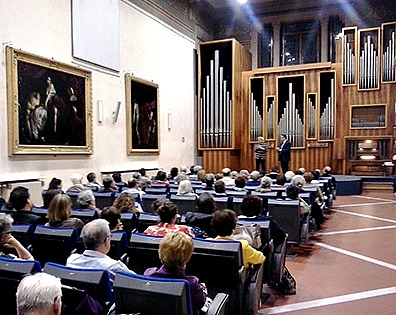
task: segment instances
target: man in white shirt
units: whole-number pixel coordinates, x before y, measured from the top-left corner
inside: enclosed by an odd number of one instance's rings
[[[111,246],[111,233],[109,227],[108,221],[101,219],[97,219],[88,223],[83,227],[81,235],[86,249],[82,254],[72,254],[67,260],[67,266],[74,268],[82,268],[103,269],[109,271],[110,280],[114,282],[115,274],[119,271],[133,272],[122,262],[115,260],[107,256]]]

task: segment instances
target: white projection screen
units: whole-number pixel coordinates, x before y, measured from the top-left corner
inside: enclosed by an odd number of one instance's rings
[[[119,0],[72,0],[72,30],[73,52],[73,57],[111,69],[119,71],[120,67],[119,36]]]

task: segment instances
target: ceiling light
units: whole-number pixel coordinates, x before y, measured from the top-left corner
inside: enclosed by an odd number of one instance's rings
[[[243,4],[247,3],[247,0],[237,0],[238,3]]]

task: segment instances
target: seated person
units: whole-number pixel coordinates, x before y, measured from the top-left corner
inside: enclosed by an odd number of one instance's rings
[[[113,207],[117,209],[120,213],[129,212],[134,212],[138,214],[143,211],[142,210],[140,206],[140,204],[137,208],[135,205],[135,197],[132,195],[128,193],[121,193],[115,200],[113,204]]]
[[[194,191],[191,184],[190,180],[182,180],[179,184],[178,186],[177,195],[184,195],[193,196],[197,197],[197,196]]]
[[[103,189],[99,191],[104,193],[109,192],[116,192],[118,189],[114,180],[111,176],[108,176],[103,179]]]
[[[299,196],[300,190],[300,188],[296,186],[291,185],[286,188],[286,200],[299,200],[300,206],[300,212],[302,217],[305,217],[308,212],[309,214],[310,208],[310,206]]]
[[[206,171],[203,169],[202,169],[198,171],[197,176],[197,180],[201,181],[203,184],[204,180],[204,179],[206,175]]]
[[[76,191],[78,192],[86,189],[84,185],[82,184],[82,180],[83,176],[79,173],[73,173],[70,179],[73,185],[68,188],[67,191]]]
[[[225,184],[225,186],[230,187],[231,187],[235,186],[235,182],[233,178],[231,176],[231,169],[227,167],[225,168],[223,168],[222,171],[223,177],[221,179]]]
[[[258,171],[252,171],[250,175],[250,179],[246,182],[246,186],[260,186],[261,182],[260,181],[260,172]]]
[[[158,171],[156,176],[152,183],[155,184],[165,184],[166,187],[170,187],[169,181],[167,180],[167,176],[166,172],[159,170],[161,171]]]
[[[78,218],[70,218],[71,212],[71,205],[72,205],[70,197],[66,194],[56,194],[52,200],[49,205],[47,217],[48,217],[48,223],[46,223],[46,226],[66,228],[76,228],[80,234],[82,228],[84,224],[82,220]]]
[[[54,197],[54,196],[58,194],[63,193],[63,191],[55,189],[51,189],[46,191],[43,197],[43,208],[49,209],[48,208],[50,203]]]
[[[185,220],[188,225],[192,226],[197,227],[202,231],[208,235],[206,236],[213,237],[217,236],[213,230],[211,223],[214,210],[215,212],[215,202],[212,195],[208,193],[204,193],[199,196],[197,203],[197,207],[195,212],[187,212],[185,215]]]
[[[109,227],[111,232],[123,230],[123,225],[121,221],[121,214],[119,210],[118,210],[114,207],[106,207],[101,211],[100,215],[100,218],[104,219],[109,222]]]
[[[218,196],[227,196],[226,193],[226,184],[221,180],[217,180],[214,185],[215,194],[213,195]]]
[[[95,210],[98,212],[100,212],[100,208],[99,210],[96,206],[95,198],[91,189],[87,189],[78,193],[77,200],[77,202],[79,209],[88,210]]]
[[[183,279],[188,281],[190,285],[192,302],[195,310],[198,311],[204,306],[206,299],[206,295],[204,291],[204,287],[199,283],[199,279],[194,276],[187,276],[184,270],[187,263],[190,259],[194,248],[191,237],[179,231],[169,233],[161,240],[158,252],[159,253],[159,257],[163,265],[159,268],[154,267],[152,268],[148,268],[144,273],[145,276],[160,278]]]
[[[18,286],[16,295],[17,313],[20,315],[60,315],[62,308],[62,291],[60,279],[52,275],[42,272],[40,272],[33,275],[28,275],[21,280]]]
[[[230,190],[246,192],[247,191],[245,187],[245,182],[246,184],[244,177],[240,176],[237,176],[235,180],[235,187],[234,187],[231,189]]]
[[[54,189],[58,190],[62,190],[62,180],[55,177],[53,177],[50,182],[49,185],[48,190]]]
[[[268,192],[272,191],[271,190],[272,179],[270,177],[266,176],[265,176],[261,178],[261,182],[260,187],[259,187],[255,190],[258,191],[262,193]]]
[[[236,227],[237,217],[234,211],[227,209],[225,210],[219,210],[215,211],[212,221],[213,229],[218,235],[214,240],[225,240],[234,241],[233,235]],[[264,261],[264,254],[250,246],[247,240],[243,240],[239,239],[238,241],[242,243],[242,248],[243,262],[246,270],[250,265],[258,264],[262,264]]]
[[[270,171],[271,172],[265,175],[269,177],[272,179],[276,179],[277,178],[279,174],[279,170],[278,166],[274,165],[275,166],[271,166]]]
[[[141,177],[139,179],[139,187],[143,189],[143,190],[147,187],[151,187],[151,182],[150,178],[148,178],[146,173],[147,173],[145,169],[143,168],[141,168],[138,172],[140,173]]]
[[[122,193],[139,194],[141,200],[142,198],[142,196],[146,193],[139,187],[138,183],[138,179],[132,178],[128,180],[128,184],[127,185],[128,189],[123,190]],[[140,176],[140,173],[136,173],[139,174]]]
[[[175,180],[176,180],[176,178],[179,172],[179,169],[176,167],[172,167],[169,174],[167,178],[168,181]]]
[[[85,186],[93,191],[99,191],[101,189],[101,185],[100,184],[96,179],[96,174],[93,172],[91,172],[87,174],[87,181],[88,181],[85,185]]]
[[[204,184],[205,184],[202,189],[203,190],[207,190],[214,191],[214,187],[213,186],[215,181],[215,177],[214,174],[210,173],[209,173],[205,175],[204,180]]]
[[[39,216],[30,213],[31,209],[32,209],[33,205],[30,199],[30,194],[27,188],[20,186],[13,189],[10,195],[9,200],[6,205],[6,208],[11,210],[12,209],[17,210],[11,214],[15,224],[31,224],[35,226],[39,224],[43,224],[46,220],[43,219]]]
[[[11,235],[13,219],[10,215],[4,213],[0,213],[0,257],[4,257],[8,258],[26,260],[34,260],[34,259],[28,250],[16,239]],[[11,254],[6,254],[1,251],[1,247],[8,249],[15,249],[18,256]]]
[[[131,272],[125,264],[120,261],[115,260],[106,255],[111,247],[111,233],[109,227],[109,223],[103,219],[96,219],[86,224],[83,229],[81,235],[86,250],[81,254],[72,254],[67,260],[66,266],[74,268],[80,268],[103,269],[109,271],[110,280],[114,283],[115,274],[119,271]]]
[[[158,207],[156,211],[160,218],[160,222],[156,225],[149,226],[143,233],[153,236],[164,236],[170,232],[179,231],[183,232],[192,237],[196,236],[195,235],[191,228],[187,226],[183,225],[177,225],[176,222],[178,218],[178,212],[177,207],[172,201],[163,200],[159,203],[155,203],[155,207]]]
[[[248,170],[242,169],[244,170],[240,170],[239,175],[240,176],[242,176],[246,183],[248,181],[250,174]]]

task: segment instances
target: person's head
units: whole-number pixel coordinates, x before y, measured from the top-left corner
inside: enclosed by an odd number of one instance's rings
[[[55,189],[62,189],[62,180],[55,177],[53,177],[50,182],[48,188],[48,190]]]
[[[224,181],[220,180],[217,180],[214,184],[214,189],[216,193],[225,193],[226,189],[226,187]]]
[[[175,178],[178,174],[179,170],[177,167],[172,167],[170,171],[170,176],[171,178]]]
[[[279,171],[279,170],[278,166],[274,165],[272,167],[271,165],[270,172],[273,173],[278,173]]]
[[[286,188],[286,197],[290,199],[295,200],[299,198],[300,188],[296,186],[291,185]]]
[[[34,110],[34,108],[40,105],[41,96],[40,93],[35,91],[36,92],[32,92],[28,95],[27,102],[27,106],[29,110]]]
[[[293,171],[286,171],[286,173],[284,174],[286,178],[286,180],[291,180],[292,177],[296,175],[295,174]]]
[[[133,188],[137,189],[138,185],[138,181],[134,178],[132,178],[128,180],[128,188]]]
[[[170,201],[163,201],[159,206],[157,210],[157,214],[159,215],[161,222],[166,223],[174,223],[175,220],[178,212],[177,206],[172,202]]]
[[[91,206],[95,206],[95,198],[92,191],[93,190],[87,189],[78,193],[77,200],[77,202],[80,208],[83,209],[87,209]]]
[[[248,170],[240,170],[239,175],[243,177],[245,181],[248,180],[250,174]]]
[[[217,235],[223,237],[232,235],[233,231],[236,227],[237,217],[234,211],[227,209],[223,210],[218,210],[214,212],[212,220],[212,224],[213,228]]]
[[[194,192],[190,180],[183,180],[179,183],[178,187],[177,194],[190,194]]]
[[[320,178],[320,174],[321,175],[319,170],[315,170],[313,171],[312,172],[313,176],[314,178],[312,179],[317,180]]]
[[[206,171],[203,169],[202,169],[198,171],[197,174],[197,179],[203,182],[206,174]]]
[[[248,196],[244,196],[241,206],[241,210],[243,214],[247,217],[251,217],[258,216],[262,214],[262,200],[259,196],[255,195],[246,195]]]
[[[121,215],[121,214],[116,208],[111,206],[112,207],[106,207],[101,211],[100,218],[104,219],[109,222],[109,229],[112,231],[122,230]]]
[[[87,181],[91,183],[95,181],[96,179],[96,174],[93,172],[91,172],[87,174]]]
[[[81,237],[83,240],[84,245],[87,250],[94,250],[99,251],[105,254],[107,254],[110,249],[111,231],[110,233],[109,222],[103,219],[97,219],[92,221],[91,221],[84,226],[81,233]]]
[[[185,174],[187,173],[181,172],[180,171],[176,177],[176,182],[180,183],[181,181],[185,180],[189,180],[189,177]]]
[[[272,180],[271,178],[267,176],[263,176],[261,179],[261,188],[266,189],[270,189],[271,183],[272,185]]]
[[[26,187],[18,186],[13,189],[10,195],[8,204],[10,208],[11,207],[15,208],[16,210],[20,210],[25,209],[30,210],[32,206],[31,202],[30,201],[30,195],[28,190]]]
[[[280,175],[278,175],[276,179],[276,184],[281,186],[285,185],[286,181],[286,177],[282,174]]]
[[[44,208],[48,208],[50,203],[54,197],[56,195],[62,193],[60,190],[56,189],[50,189],[45,192],[43,199],[43,203]]]
[[[183,172],[187,174],[188,169],[186,165],[182,165],[180,168],[180,172]]]
[[[122,192],[115,200],[113,206],[114,207],[121,213],[126,212],[138,212],[138,210],[135,206],[135,199],[133,195],[125,192]]]
[[[326,176],[326,175],[330,175],[331,173],[331,167],[329,166],[325,166],[323,169],[322,173]]]
[[[208,193],[204,193],[200,195],[197,201],[197,208],[198,212],[207,214],[211,214],[214,212],[215,208],[215,203],[214,199],[212,195]]]
[[[190,169],[190,174],[193,174],[194,168],[195,165],[191,165],[189,171]]]
[[[4,239],[3,241],[4,236],[10,233],[11,233],[12,229],[13,217],[12,219],[11,215],[3,213],[0,213],[0,246],[4,243]]]
[[[132,178],[138,181],[142,176],[139,172],[134,172],[132,176]]]
[[[297,175],[293,176],[291,180],[291,184],[292,186],[296,186],[300,188],[304,186],[306,182],[305,181],[304,177],[301,175]]]
[[[285,134],[281,134],[280,139],[283,143],[285,141],[287,140],[287,135]]]
[[[231,170],[230,168],[226,167],[227,168],[223,168],[222,171],[223,176],[230,176]]]
[[[240,176],[238,176],[237,178],[236,176],[235,183],[235,187],[240,188],[244,188],[245,186],[245,181],[244,177]]]
[[[113,177],[114,182],[119,183],[123,182],[122,181],[121,173],[117,172],[116,172],[112,174],[112,179]]]
[[[145,168],[141,168],[138,172],[142,175],[140,176],[146,176],[146,172]]]
[[[70,179],[73,185],[80,184],[82,184],[82,180],[83,176],[79,173],[74,173],[72,174]]]
[[[260,176],[260,172],[258,171],[252,171],[250,175],[250,178],[255,181],[259,180]]]
[[[206,187],[213,187],[214,181],[215,183],[215,178],[214,174],[210,173],[206,174],[204,178],[204,182],[206,185]]]
[[[303,172],[299,169],[297,170],[295,170],[294,173],[296,175],[303,175]]]
[[[153,208],[154,213],[158,213],[158,211],[159,207],[163,205],[167,200],[168,199],[163,198],[159,198],[155,200],[152,205],[152,210]]]
[[[159,181],[165,181],[166,179],[166,172],[162,171],[158,171],[155,179]]]
[[[21,280],[18,286],[16,295],[17,311],[19,315],[41,314],[46,315],[57,315],[61,314],[61,304],[62,306],[61,298],[62,296],[61,283],[60,279],[52,275],[42,272],[40,272],[33,275],[28,275]]]
[[[257,141],[261,144],[265,143],[264,142],[264,138],[260,136],[257,138]]]
[[[311,183],[314,178],[313,174],[310,172],[305,172],[303,176],[306,183]]]
[[[193,174],[198,174],[199,171],[202,170],[202,166],[200,165],[195,165],[193,169]]]
[[[60,222],[66,220],[70,217],[71,211],[71,207],[72,203],[70,197],[66,194],[58,194],[53,197],[53,198],[49,205],[47,214],[49,222]]]
[[[113,178],[114,177],[108,176],[104,178],[103,179],[103,183],[104,189],[108,189],[116,187],[115,186],[115,182]]]
[[[190,236],[189,236],[183,232],[178,231],[176,232],[167,233],[161,241],[159,247],[159,257],[162,263],[169,269],[173,271],[179,271],[184,269],[187,263],[190,259],[193,252],[193,242]]]
[[[232,179],[236,179],[238,176],[239,175],[237,171],[231,171],[230,176]]]
[[[306,171],[307,170],[303,167],[301,167],[298,169],[301,173],[302,176]]]

